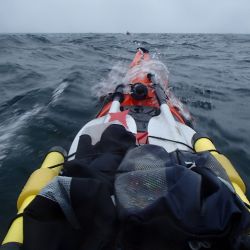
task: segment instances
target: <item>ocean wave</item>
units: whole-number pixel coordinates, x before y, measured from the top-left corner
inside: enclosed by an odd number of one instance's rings
[[[53,92],[51,100],[49,104],[54,105],[55,105],[55,104],[58,100],[62,94],[69,85],[69,82],[65,80],[53,91]]]
[[[202,47],[196,43],[197,44],[187,42],[183,42],[178,44],[181,46],[183,46],[187,48],[198,49],[196,48],[201,49],[202,49]]]
[[[16,79],[21,85],[23,82],[24,81],[34,81],[32,82],[43,79],[45,78],[45,75],[37,72],[38,71],[31,70],[27,70],[26,72],[20,75],[21,76],[16,78]]]
[[[187,106],[198,108],[202,110],[211,110],[215,108],[215,106],[211,101],[203,100],[197,100],[190,98],[185,98],[185,104],[186,102]],[[181,99],[183,102],[184,98]]]
[[[250,88],[234,88],[233,90],[235,94],[237,94],[239,96],[249,97],[250,95]]]
[[[0,74],[7,74],[7,75],[11,74],[15,74],[25,69],[19,64],[15,63],[5,62],[7,63],[1,63],[0,66]]]
[[[23,36],[19,35],[14,35],[14,34],[12,35],[1,35],[0,38],[0,48],[3,47],[15,46],[19,46],[25,44],[25,41],[23,41]]]
[[[78,82],[82,80],[83,80],[83,76],[81,72],[79,71],[73,71],[75,72],[70,72],[67,77],[64,78],[62,82],[73,82],[78,81]]]
[[[67,43],[78,44],[76,45],[83,44],[87,41],[86,40],[85,38],[76,38],[78,39],[74,39],[67,41]]]
[[[48,93],[49,93],[49,89],[45,88],[35,88],[28,91],[22,90],[21,89],[19,94],[18,94],[13,95],[1,103],[0,108],[0,113],[2,117],[3,118],[7,119],[13,115],[20,114],[27,111],[30,107],[31,106],[42,105],[46,105]]]
[[[51,42],[48,37],[43,36],[45,35],[26,34],[25,37],[30,40],[34,42],[36,42],[42,44],[50,44]]]
[[[9,100],[1,104],[0,109],[0,113],[2,110],[6,110],[6,108],[11,106],[18,102],[23,98],[26,96],[24,95],[19,95],[15,96]]]
[[[1,166],[1,161],[6,158],[8,154],[7,154],[9,150],[15,142],[15,137],[25,126],[30,120],[31,119],[41,111],[42,107],[36,106],[32,109],[22,114],[10,117],[6,120],[0,123],[0,153],[1,151],[0,158],[0,168]]]
[[[147,47],[152,45],[150,43],[143,40],[134,40],[131,42],[137,45],[135,46],[142,47],[144,46]]]

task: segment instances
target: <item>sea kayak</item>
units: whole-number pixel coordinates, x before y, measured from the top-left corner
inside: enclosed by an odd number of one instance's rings
[[[200,134],[194,129],[191,115],[183,104],[169,91],[168,84],[167,69],[162,63],[151,58],[149,51],[139,47],[122,82],[118,83],[113,92],[106,95],[101,109],[95,118],[83,126],[74,138],[68,153],[60,147],[54,147],[46,154],[40,168],[32,173],[17,200],[17,215],[12,222],[0,249],[148,249],[248,249],[250,228],[249,201],[246,195],[246,185],[228,158],[218,151],[210,138]]]

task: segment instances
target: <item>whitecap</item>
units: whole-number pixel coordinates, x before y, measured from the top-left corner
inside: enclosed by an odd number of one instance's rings
[[[56,103],[59,99],[62,94],[69,85],[70,84],[66,81],[63,81],[53,92],[51,102],[50,100],[50,104],[52,104],[52,105]]]
[[[24,113],[20,115],[16,115],[0,123],[0,168],[2,165],[1,161],[7,157],[8,156],[8,152],[11,147],[14,146],[15,140],[14,141],[15,136],[17,136],[19,131],[26,126],[26,125],[30,120],[32,118],[39,113],[42,109],[43,108],[36,105],[33,109]]]

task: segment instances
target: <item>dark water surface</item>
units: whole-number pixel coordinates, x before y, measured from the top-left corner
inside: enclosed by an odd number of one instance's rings
[[[133,34],[129,36],[121,34],[63,34],[21,35],[17,34],[7,35],[1,34],[0,39],[0,190],[0,240],[7,228],[9,221],[16,211],[16,201],[19,194],[28,177],[40,164],[44,154],[54,145],[60,145],[68,149],[75,135],[85,122],[93,118],[98,109],[98,102],[91,88],[107,77],[113,66],[121,62],[126,66],[130,63],[138,46],[146,47],[163,62],[167,65],[170,72],[170,86],[177,97],[187,104],[196,121],[196,128],[201,132],[205,133],[213,139],[219,150],[227,155],[236,167],[247,184],[250,180],[250,58],[250,35],[211,35],[189,34]]]

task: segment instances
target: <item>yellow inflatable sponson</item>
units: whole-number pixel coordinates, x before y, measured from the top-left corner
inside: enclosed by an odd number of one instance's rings
[[[222,154],[219,153],[213,143],[209,138],[205,137],[199,137],[194,141],[193,145],[196,152],[210,151],[210,152],[217,160],[225,170],[235,190],[235,191],[242,200],[244,202],[249,205],[250,205],[249,201],[246,196],[245,194],[246,190],[246,188],[245,184],[240,176],[233,166],[229,159]]]
[[[24,210],[32,201],[40,191],[43,188],[56,176],[58,175],[62,167],[63,166],[59,164],[63,164],[65,159],[66,153],[62,148],[58,147],[53,147],[48,153],[45,157],[40,169],[33,172],[27,182],[18,198],[17,205],[17,209],[18,211],[16,219],[13,222],[2,244],[2,245],[9,244],[23,244],[23,219],[22,214]],[[55,165],[60,165],[55,168],[49,168]]]

